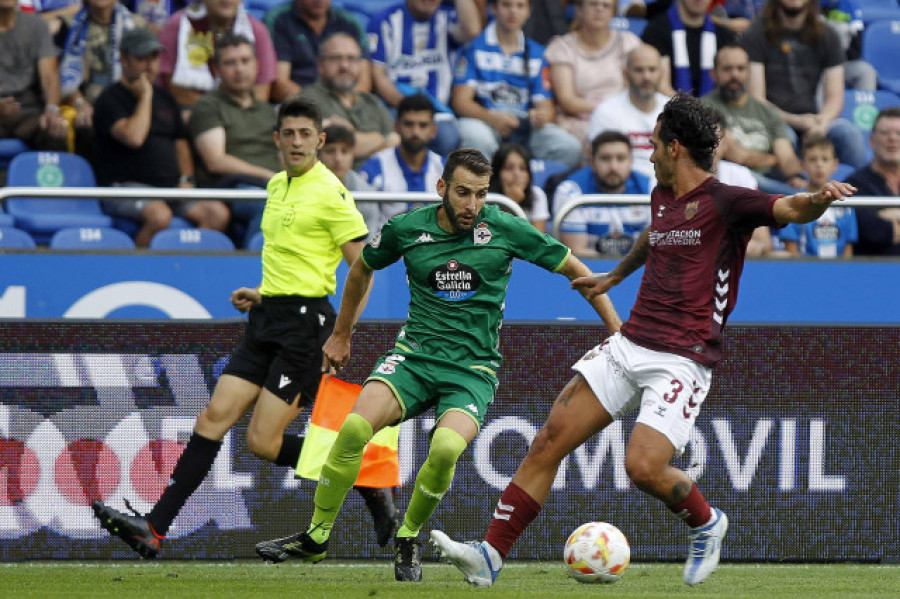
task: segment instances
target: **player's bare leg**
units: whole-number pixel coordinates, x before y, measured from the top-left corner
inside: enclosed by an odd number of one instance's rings
[[[602,406],[582,376],[577,373],[558,396],[545,423],[536,436],[529,451],[498,503],[485,540],[481,542],[461,543],[452,540],[440,531],[432,531],[431,540],[443,557],[462,571],[468,582],[477,586],[491,586],[496,579],[504,559],[517,539],[537,516],[548,495],[561,462],[565,457],[589,438],[612,422],[612,417]]]
[[[285,436],[284,434],[290,424],[299,416],[303,409],[298,397],[290,404],[263,387],[259,394],[247,432],[247,446],[257,457],[288,467],[296,467],[302,440],[295,435]],[[281,456],[283,445],[292,445],[284,448],[289,455]]]
[[[711,507],[698,488],[684,472],[670,464],[676,450],[664,434],[642,423],[637,423],[632,433],[626,452],[625,464],[628,475],[637,487],[663,501],[669,509],[683,520],[691,527],[689,555],[685,566],[684,579],[687,584],[693,585],[702,582],[716,569],[719,559],[722,539],[727,531],[728,518],[721,510]]]

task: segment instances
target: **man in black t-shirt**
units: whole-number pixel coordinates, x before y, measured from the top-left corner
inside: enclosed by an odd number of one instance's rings
[[[160,44],[155,35],[147,29],[137,28],[124,33],[120,42],[122,78],[102,92],[95,104],[94,124],[96,136],[97,179],[100,185],[194,188],[194,165],[186,131],[176,101],[169,92],[153,84],[158,75]],[[142,224],[135,237],[137,247],[147,247],[154,233],[168,227],[174,212],[200,227],[223,231],[228,224],[230,215],[227,207],[220,201],[171,202],[149,199],[135,200],[111,200],[104,202],[104,210],[111,215],[138,221]]]

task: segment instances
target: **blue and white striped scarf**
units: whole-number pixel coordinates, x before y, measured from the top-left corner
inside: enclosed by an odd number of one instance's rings
[[[685,27],[678,13],[676,1],[667,12],[672,29],[672,42],[673,50],[671,59],[672,67],[672,79],[674,90],[689,92],[693,89],[690,63],[687,45]],[[714,83],[711,74],[717,49],[717,43],[714,23],[708,14],[705,16],[700,47],[700,63],[701,75],[700,88],[695,95],[702,97],[714,89]]]
[[[87,8],[82,8],[75,16],[67,38],[59,68],[61,95],[64,98],[76,92],[83,81],[84,75],[84,57],[86,50],[86,40],[89,24],[89,14]],[[118,81],[121,76],[121,66],[118,49],[121,37],[124,32],[135,27],[133,16],[127,8],[117,3],[115,5],[109,29],[109,37],[108,44],[111,68],[110,81]]]

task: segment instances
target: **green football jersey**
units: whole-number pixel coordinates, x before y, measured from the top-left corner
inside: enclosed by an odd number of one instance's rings
[[[494,371],[500,367],[499,335],[505,298],[514,258],[521,258],[555,273],[566,261],[570,252],[568,247],[536,229],[526,220],[511,215],[492,205],[484,206],[472,232],[447,233],[438,224],[438,205],[432,205],[399,215],[388,221],[381,230],[365,247],[360,257],[373,270],[383,269],[403,257],[410,291],[410,303],[407,322],[398,335],[395,346],[401,351],[452,361],[477,361]]]

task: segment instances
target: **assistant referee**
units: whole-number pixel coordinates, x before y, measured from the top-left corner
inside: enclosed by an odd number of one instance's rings
[[[323,367],[322,346],[332,332],[336,314],[327,296],[336,292],[336,270],[342,256],[349,266],[358,258],[369,230],[342,182],[317,159],[324,140],[321,109],[310,98],[292,97],[279,108],[274,139],[282,155],[285,170],[275,175],[267,185],[267,199],[261,226],[265,241],[262,253],[262,284],[257,288],[240,288],[231,294],[231,303],[242,312],[250,311],[245,335],[218,381],[210,402],[198,416],[191,436],[159,501],[146,516],[127,515],[97,500],[92,506],[103,527],[122,539],[145,559],[155,557],[174,518],[210,471],[225,435],[251,407],[254,411],[247,433],[248,448],[257,456],[283,466],[296,467],[303,439],[285,432],[290,423],[315,400]],[[359,488],[375,518],[376,531],[382,546],[390,538],[396,517],[390,490]]]

